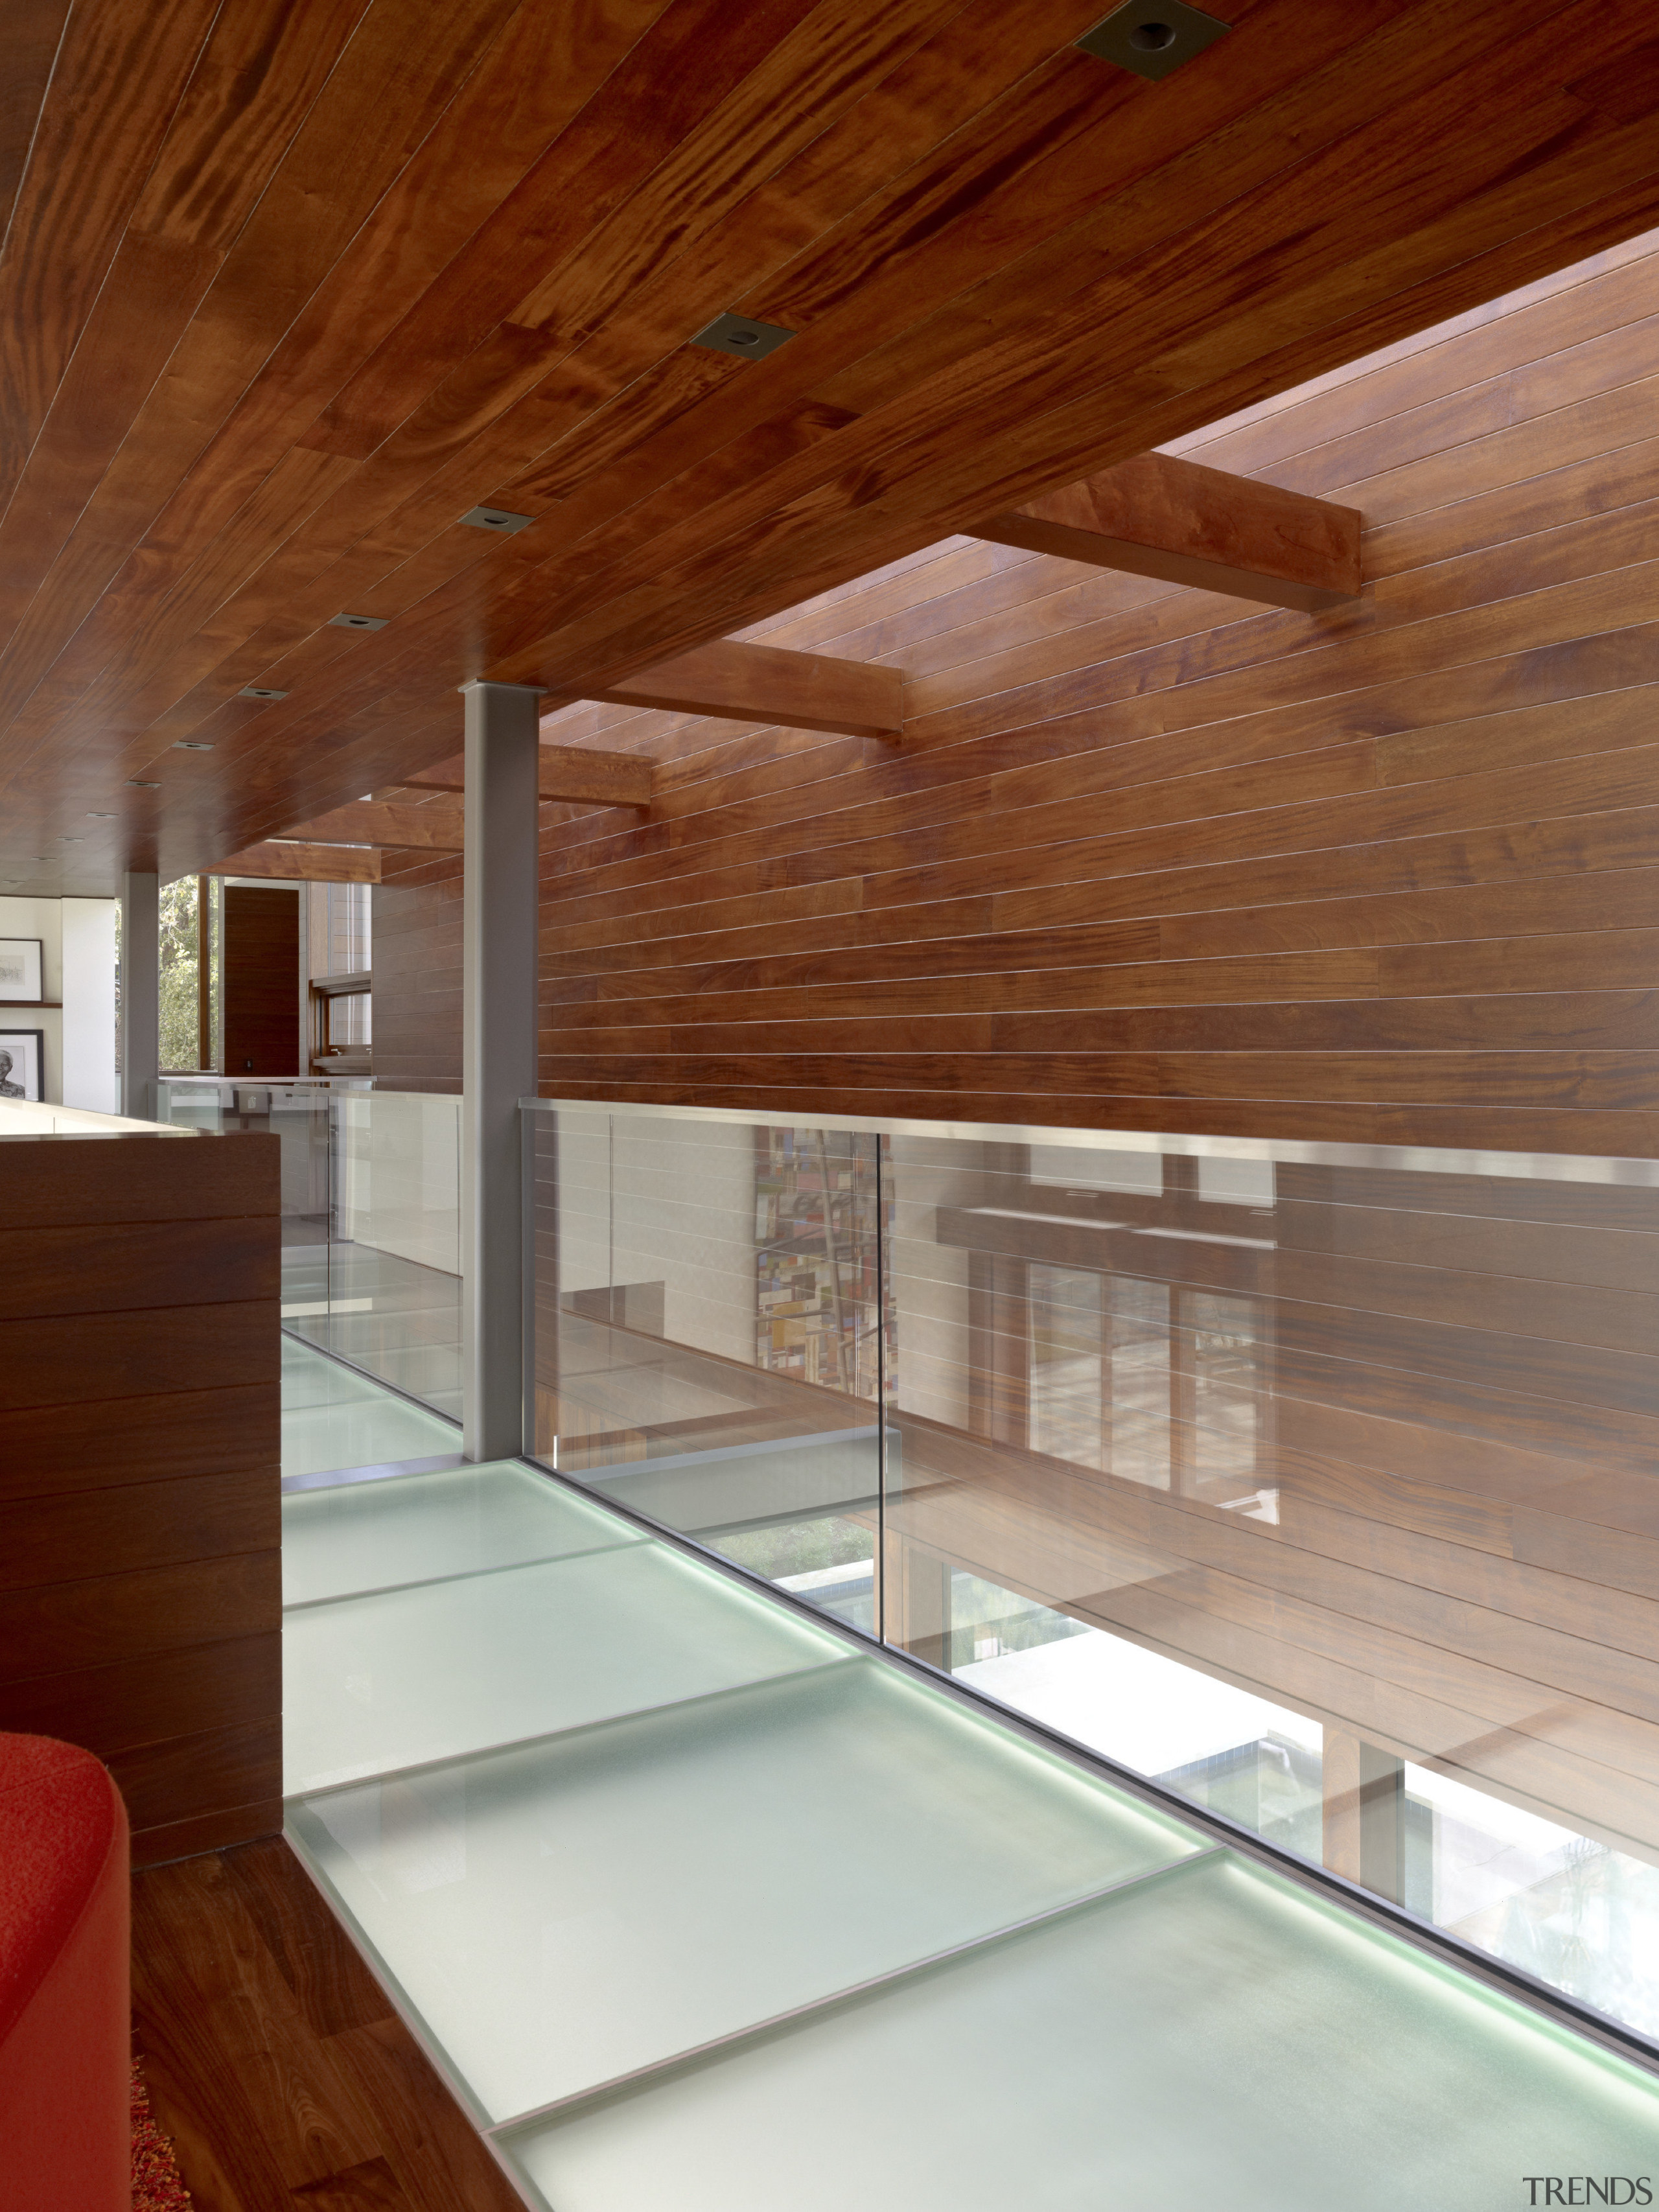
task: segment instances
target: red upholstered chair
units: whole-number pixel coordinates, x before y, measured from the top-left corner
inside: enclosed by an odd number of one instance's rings
[[[129,2212],[131,2205],[129,1834],[125,1806],[106,1768],[85,1750],[38,1736],[0,1734],[0,2199],[9,2212]]]

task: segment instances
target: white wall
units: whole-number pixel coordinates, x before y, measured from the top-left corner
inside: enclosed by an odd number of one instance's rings
[[[43,995],[47,1001],[62,999],[61,902],[47,897],[0,897],[0,936],[41,939],[43,957]],[[62,1016],[55,1008],[11,1004],[0,1007],[0,1028],[43,1031],[43,1097],[46,1101],[62,1103]]]
[[[118,1085],[116,1076],[115,957],[115,901],[99,899],[0,896],[0,936],[40,939],[43,946],[43,997],[62,1006],[10,1006],[0,1008],[0,1026],[43,1031],[43,1100],[106,1115],[119,1111]]]
[[[101,1113],[113,1113],[118,1109],[118,1083],[116,1068],[116,901],[68,897],[61,902],[61,968],[62,978],[61,1079],[63,1103]]]

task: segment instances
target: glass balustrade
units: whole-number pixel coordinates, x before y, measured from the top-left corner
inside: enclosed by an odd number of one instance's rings
[[[459,1097],[387,1092],[337,1083],[309,1087],[301,1103],[285,1107],[278,1091],[269,1091],[269,1126],[283,1138],[284,1183],[283,1322],[288,1331],[366,1371],[453,1422],[459,1419]],[[288,1207],[290,1185],[296,1194],[296,1211]]]
[[[1659,1178],[1640,1164],[1478,1158],[542,1103],[526,1110],[528,1386],[522,1459],[464,1465],[453,1421],[410,1393],[435,1340],[428,1273],[453,1282],[454,1102],[372,1098],[337,1107],[320,1313],[289,1315],[284,1355],[284,1739],[289,1837],[528,2203],[546,2212],[763,2212],[864,2199],[882,2212],[947,2212],[981,2197],[1049,2208],[1146,2201],[1322,2212],[1331,2204],[1638,2202],[1659,2165],[1659,1830],[1650,1767],[1658,1546],[1645,1454],[1659,1417],[1647,1326],[1659,1288]]]
[[[1659,2033],[1659,1169],[1642,1163],[842,1121],[540,1102],[526,1109],[532,1361],[525,1429],[531,1455],[571,1482],[763,1577],[803,1604],[1649,2037]]]

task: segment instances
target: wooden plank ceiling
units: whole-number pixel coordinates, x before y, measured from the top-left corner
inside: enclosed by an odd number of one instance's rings
[[[1230,34],[1158,84],[1078,52],[1101,0],[595,0],[556,8],[538,0],[173,0],[167,9],[15,0],[0,141],[0,890],[108,892],[125,865],[184,873],[392,787],[456,752],[461,682],[483,674],[587,699],[881,563],[977,525],[1644,228],[1659,216],[1659,41],[1643,0],[1477,0],[1458,11],[1396,0],[1231,0]],[[728,309],[798,333],[764,360],[734,359],[690,340]],[[506,535],[459,520],[482,503],[532,520]]]

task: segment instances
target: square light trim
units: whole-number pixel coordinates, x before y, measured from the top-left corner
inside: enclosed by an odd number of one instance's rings
[[[463,524],[491,531],[501,535],[514,534],[528,526],[536,518],[484,506],[477,506],[459,518]]]
[[[329,626],[337,626],[355,630],[378,630],[386,626],[388,618],[379,618],[343,611],[330,618]]]
[[[182,740],[174,742],[173,749],[204,751],[215,749],[213,742]]]
[[[758,360],[776,350],[797,334],[794,331],[725,312],[693,336],[690,343],[744,359]]]
[[[1161,81],[1228,33],[1231,26],[1185,3],[1185,0],[1127,0],[1076,42],[1080,50],[1152,81]]]
[[[249,686],[244,688],[238,696],[243,698],[268,702],[275,702],[285,699],[289,695],[286,690],[265,687]]]

